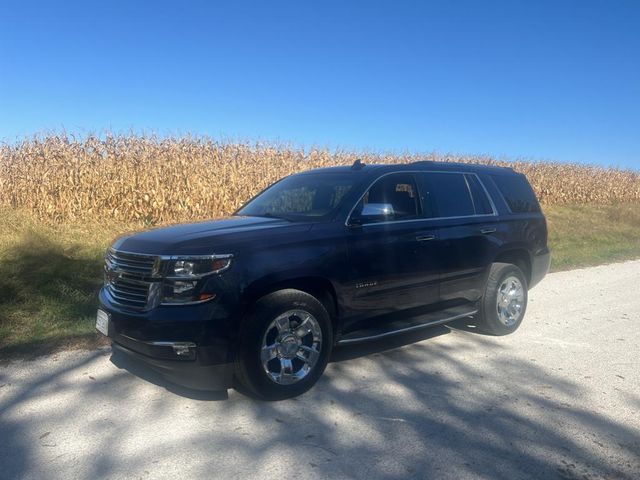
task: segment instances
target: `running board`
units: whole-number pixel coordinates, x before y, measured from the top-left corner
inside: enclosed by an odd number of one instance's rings
[[[461,308],[453,308],[442,311],[426,314],[403,321],[396,321],[385,324],[386,328],[370,328],[354,331],[344,335],[337,343],[337,345],[347,345],[376,340],[390,336],[414,331],[450,322],[476,314],[479,311],[476,309],[464,311],[460,313]]]

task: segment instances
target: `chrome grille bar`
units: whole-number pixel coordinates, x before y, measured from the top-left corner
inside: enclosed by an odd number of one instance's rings
[[[154,276],[156,272],[159,258],[160,257],[140,254],[124,253],[113,249],[109,249],[105,259],[108,265],[111,270],[117,270],[126,273],[130,273],[136,275]]]
[[[114,303],[136,310],[146,310],[149,306],[150,294],[153,278],[158,276],[158,270],[160,258],[156,256],[121,252],[110,247],[105,257],[106,290]]]

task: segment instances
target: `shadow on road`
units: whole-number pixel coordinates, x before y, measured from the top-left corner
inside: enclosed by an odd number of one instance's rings
[[[640,469],[640,441],[637,430],[583,406],[583,396],[590,394],[578,382],[513,355],[487,355],[501,352],[502,344],[491,337],[461,333],[443,343],[438,338],[451,332],[447,327],[393,339],[393,347],[389,342],[337,349],[322,379],[315,388],[300,398],[281,402],[258,402],[234,393],[224,403],[198,400],[218,400],[224,397],[200,397],[168,387],[160,378],[141,374],[132,364],[119,366],[178,395],[150,391],[150,386],[120,370],[99,382],[83,380],[81,376],[91,363],[108,361],[105,350],[68,365],[43,371],[8,395],[0,394],[0,463],[7,479],[31,475],[43,441],[23,410],[29,402],[45,401],[61,395],[66,401],[46,413],[46,419],[70,431],[92,435],[76,459],[89,465],[86,478],[123,475],[148,469],[151,459],[161,457],[178,463],[190,458],[183,468],[187,477],[226,477],[249,472],[255,476],[278,459],[303,477],[305,471],[321,477],[402,479],[406,478],[473,477],[497,479],[538,478],[588,479],[609,478],[632,478]],[[136,451],[127,451],[126,462],[114,447],[125,439],[140,445]],[[166,437],[146,435],[152,425],[171,425],[174,433]],[[101,405],[104,413],[88,420],[82,417],[87,404]],[[141,391],[151,400],[140,406]]]
[[[158,372],[151,367],[115,350],[111,354],[110,360],[115,366],[126,371],[143,380],[161,387],[174,394],[190,399],[215,401],[228,399],[228,391],[206,391],[186,388],[168,381]],[[329,362],[340,362],[387,351],[449,333],[449,329],[443,326],[437,326],[432,328],[391,337],[377,341],[341,347],[335,347]]]

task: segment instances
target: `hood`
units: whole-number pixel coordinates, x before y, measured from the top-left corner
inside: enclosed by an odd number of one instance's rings
[[[257,241],[263,243],[268,241],[269,237],[276,237],[284,235],[290,238],[296,238],[296,234],[308,231],[311,227],[311,223],[294,223],[283,219],[273,218],[242,216],[231,216],[208,221],[175,225],[153,229],[121,237],[114,242],[113,248],[127,252],[157,255],[196,255],[234,253],[246,246]]]

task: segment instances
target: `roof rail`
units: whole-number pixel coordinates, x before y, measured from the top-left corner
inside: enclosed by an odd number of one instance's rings
[[[411,165],[437,165],[441,166],[454,165],[467,166],[473,168],[473,167],[486,168],[491,168],[500,170],[514,171],[513,167],[509,166],[495,165],[489,165],[481,163],[466,162],[444,161],[422,160],[418,160],[420,161],[411,162]]]
[[[421,160],[417,161],[411,162],[412,165],[419,164],[434,164],[435,162],[431,160]]]

